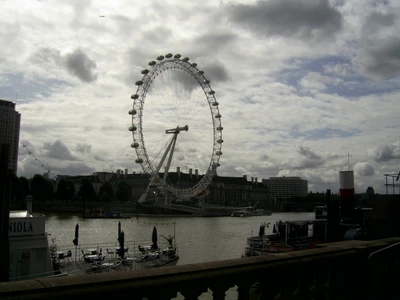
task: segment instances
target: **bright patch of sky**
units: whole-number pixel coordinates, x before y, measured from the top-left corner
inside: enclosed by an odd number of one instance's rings
[[[16,102],[21,118],[20,146],[18,176],[32,177],[35,173],[44,174],[48,168],[55,175],[86,175],[98,171],[114,172],[118,169],[141,173],[141,167],[135,163],[136,153],[131,147],[132,135],[128,130],[132,119],[128,112],[132,107],[130,96],[136,92],[135,82],[142,78],[141,69],[150,68],[148,62],[170,52],[189,57],[211,82],[222,117],[224,141],[218,174],[225,176],[268,178],[278,176],[298,176],[307,180],[311,191],[339,190],[339,171],[345,168],[346,155],[350,154],[355,176],[356,192],[363,193],[369,186],[384,194],[385,174],[400,171],[398,106],[400,79],[400,3],[395,1],[357,0],[333,0],[183,1],[179,0],[117,1],[40,1],[2,0],[0,16],[0,99]],[[188,130],[186,139],[194,144],[187,147],[205,156],[208,146],[200,131]],[[29,152],[34,153],[41,163],[37,163]],[[196,133],[196,139],[189,139],[191,132]],[[176,110],[171,104],[164,110]],[[171,124],[170,128],[187,124]],[[171,101],[165,97],[158,101]],[[211,125],[211,113],[207,116]]]

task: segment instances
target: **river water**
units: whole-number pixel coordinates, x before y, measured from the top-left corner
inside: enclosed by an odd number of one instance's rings
[[[57,245],[64,249],[74,249],[73,240],[75,236],[75,226],[79,223],[79,245],[112,243],[118,246],[118,222],[121,222],[121,227],[125,235],[125,244],[129,244],[134,241],[138,244],[151,243],[151,237],[154,225],[156,226],[160,243],[165,241],[161,236],[175,235],[180,258],[177,265],[214,261],[235,258],[240,258],[243,253],[246,242],[246,238],[257,234],[261,223],[271,223],[266,229],[266,233],[272,233],[273,224],[277,221],[314,219],[314,213],[274,213],[270,216],[234,217],[170,217],[141,216],[128,219],[85,219],[78,216],[68,215],[46,215],[46,232],[50,234],[49,243],[53,238]]]
[[[129,246],[141,244],[151,244],[151,237],[154,225],[156,226],[160,243],[164,240],[161,236],[175,235],[178,248],[179,259],[177,265],[197,263],[229,259],[240,258],[244,252],[247,237],[258,234],[259,228],[262,223],[270,224],[265,230],[267,234],[272,232],[274,223],[278,221],[299,220],[310,220],[315,218],[314,213],[274,213],[270,216],[234,217],[198,217],[146,216],[141,216],[128,219],[85,219],[79,216],[46,214],[46,231],[49,235],[49,243],[53,240],[62,250],[75,249],[73,242],[76,224],[79,224],[79,247],[83,248],[106,243],[118,246],[118,222],[121,222],[121,228],[125,235],[125,245]],[[237,299],[237,291],[234,287],[226,293],[226,299]],[[212,299],[212,293],[208,292],[200,296],[200,300]],[[184,299],[179,293],[177,299]]]

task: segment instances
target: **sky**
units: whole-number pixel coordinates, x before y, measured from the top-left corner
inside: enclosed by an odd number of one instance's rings
[[[138,90],[135,82],[142,78],[141,69],[150,68],[148,62],[168,53],[179,54],[197,63],[210,83],[219,104],[223,133],[222,155],[217,175],[263,179],[279,176],[296,176],[307,180],[311,192],[339,191],[339,171],[354,170],[355,193],[364,193],[370,185],[377,193],[386,193],[384,174],[397,174],[400,170],[399,102],[400,70],[400,1],[334,0],[184,1],[180,0],[112,1],[42,1],[1,0],[0,16],[0,99],[12,101],[21,115],[20,149],[17,175],[31,178],[34,174],[67,175],[87,175],[97,172],[114,172],[118,169],[141,173],[132,144],[132,134],[128,129],[133,120],[129,114],[133,101],[130,97]],[[204,119],[208,128],[213,119],[206,110]],[[169,81],[169,89],[174,88],[174,81]]]

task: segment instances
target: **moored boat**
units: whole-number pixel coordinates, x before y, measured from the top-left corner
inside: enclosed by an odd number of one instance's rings
[[[287,221],[284,222],[280,221],[275,224],[272,234],[265,234],[265,229],[267,226],[265,223],[261,224],[258,236],[254,236],[247,238],[247,243],[245,249],[244,257],[268,255],[270,254],[301,250],[314,248],[317,245],[326,242],[327,221],[324,219],[317,220]]]

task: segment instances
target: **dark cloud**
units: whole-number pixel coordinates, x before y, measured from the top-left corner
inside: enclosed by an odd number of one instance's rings
[[[79,144],[77,145],[75,150],[80,153],[84,154],[89,153],[91,153],[92,146],[88,144]]]
[[[396,37],[392,37],[384,40],[367,49],[363,58],[364,64],[362,68],[370,76],[382,79],[398,76],[400,75],[400,38]]]
[[[356,176],[371,176],[375,174],[375,171],[373,167],[367,162],[358,162],[354,167],[354,169]]]
[[[97,75],[93,72],[96,67],[96,63],[87,56],[81,49],[76,49],[73,53],[66,55],[65,60],[65,64],[67,68],[68,72],[76,76],[80,79],[85,82],[92,82],[97,80]]]
[[[71,162],[60,166],[59,164],[56,169],[55,167],[52,171],[53,174],[60,175],[90,175],[97,171],[93,168],[88,166],[83,162]]]
[[[316,168],[320,166],[324,163],[324,159],[323,158],[308,147],[304,146],[297,146],[296,150],[303,158],[300,159],[296,161],[294,168],[297,169],[312,168]]]
[[[216,62],[207,64],[204,65],[203,69],[208,80],[212,82],[216,82],[227,81],[229,78],[228,72],[224,65],[220,62]]]
[[[397,144],[379,146],[368,150],[368,154],[374,161],[379,162],[385,162],[389,161],[393,159],[399,159],[400,157],[400,143],[395,143]]]
[[[384,14],[380,12],[374,11],[366,17],[363,28],[363,34],[366,35],[370,35],[375,33],[386,27],[390,27],[394,24],[396,19],[396,15],[391,13],[385,14]]]
[[[58,140],[53,143],[47,143],[42,147],[45,151],[45,156],[51,158],[66,160],[74,160],[76,159],[71,153],[68,148],[64,143],[59,140]]]
[[[92,82],[97,80],[97,75],[93,72],[96,68],[96,63],[87,56],[81,49],[77,49],[72,53],[62,56],[59,50],[48,47],[40,48],[37,52],[33,54],[30,60],[35,64],[44,66],[49,63],[52,63],[66,68],[69,73],[77,77],[81,80],[85,82]]]
[[[259,0],[253,4],[230,4],[227,9],[231,21],[244,28],[257,34],[264,36],[282,36],[306,39],[322,39],[331,37],[342,28],[342,16],[338,10],[330,5],[328,0],[279,0],[263,1]]]

